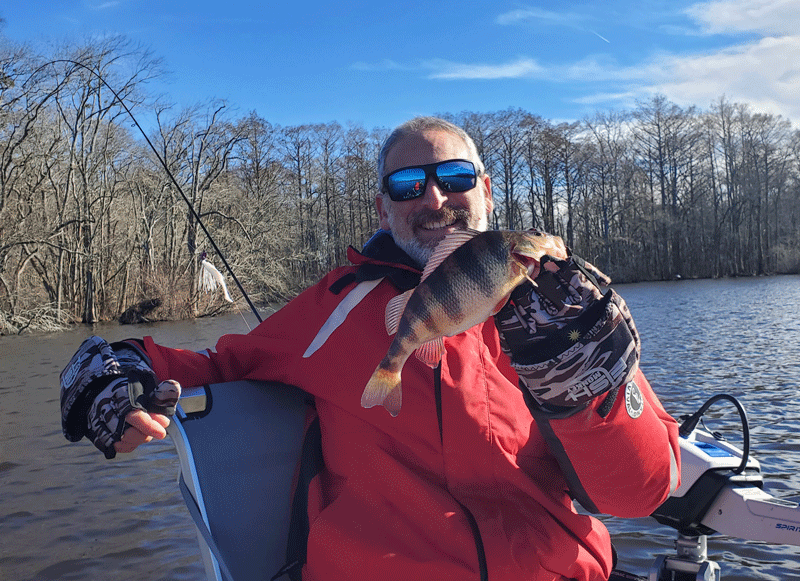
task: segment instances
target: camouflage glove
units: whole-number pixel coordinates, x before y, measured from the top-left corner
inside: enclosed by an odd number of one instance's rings
[[[597,396],[629,382],[637,370],[640,353],[639,337],[625,301],[610,288],[603,294],[600,287],[609,284],[610,279],[590,264],[575,256],[562,261],[545,255],[534,284],[527,282],[516,288],[506,306],[494,316],[502,346],[519,376],[521,387],[528,403],[539,410],[555,412],[582,408]]]
[[[115,457],[114,443],[120,441],[127,425],[124,420],[128,413],[136,409],[170,416],[174,414],[180,391],[180,385],[172,380],[158,383],[144,355],[131,343],[125,342],[110,344],[98,337],[91,337],[84,342],[61,374],[61,396],[62,426],[65,437],[71,441],[78,441],[85,436],[110,459]]]

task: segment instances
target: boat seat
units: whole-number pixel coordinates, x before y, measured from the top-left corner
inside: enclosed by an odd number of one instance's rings
[[[296,387],[270,382],[238,381],[184,389],[175,415],[168,429],[176,448],[180,462],[179,484],[197,527],[201,552],[208,579],[214,581],[268,581],[285,565],[293,486],[303,443],[310,396]]]

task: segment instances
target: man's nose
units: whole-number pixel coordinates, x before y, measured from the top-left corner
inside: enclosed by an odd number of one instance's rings
[[[436,180],[431,177],[427,181],[424,194],[422,200],[424,205],[432,209],[439,209],[443,207],[448,198],[437,183]]]

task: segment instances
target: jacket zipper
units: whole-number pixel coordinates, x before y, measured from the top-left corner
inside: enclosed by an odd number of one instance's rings
[[[450,493],[451,496],[462,509],[469,523],[476,547],[480,577],[480,581],[488,581],[488,569],[486,559],[484,546],[479,528],[476,519],[469,509]],[[434,388],[437,416],[440,438],[440,442],[443,447],[443,433],[441,383],[441,362],[434,370]]]

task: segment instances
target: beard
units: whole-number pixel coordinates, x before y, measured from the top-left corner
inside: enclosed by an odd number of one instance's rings
[[[414,234],[419,230],[427,230],[431,228],[442,228],[449,226],[461,230],[470,228],[484,232],[488,227],[488,215],[474,216],[467,208],[456,208],[444,207],[439,210],[424,209],[417,213],[408,217],[405,223],[399,223],[393,212],[388,212],[387,218],[393,239],[398,246],[420,265],[424,267],[427,263],[436,247],[445,236],[423,239]]]

